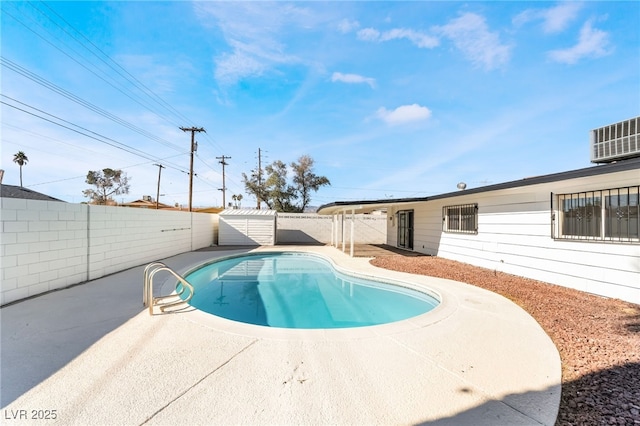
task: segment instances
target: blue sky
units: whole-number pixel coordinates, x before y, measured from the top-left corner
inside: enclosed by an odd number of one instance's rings
[[[23,150],[30,160],[23,168],[24,186],[70,202],[82,202],[87,171],[107,168],[122,168],[131,179],[131,193],[115,198],[121,202],[156,194],[159,164],[163,164],[160,201],[187,205],[190,135],[178,127],[203,127],[208,132],[197,134],[193,206],[222,205],[222,166],[218,157],[225,156],[226,200],[242,193],[242,207],[255,207],[256,199],[245,193],[241,175],[258,167],[258,148],[262,153],[262,166],[277,160],[289,163],[306,154],[315,159],[315,172],[332,181],[312,196],[312,206],[338,201],[426,196],[454,191],[459,181],[469,188],[590,166],[589,130],[640,115],[640,3],[636,2],[236,2],[2,2],[1,132],[4,184],[19,184],[19,168],[12,160],[15,153]]]

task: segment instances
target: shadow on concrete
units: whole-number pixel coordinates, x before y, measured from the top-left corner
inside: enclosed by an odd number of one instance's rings
[[[521,407],[528,407],[527,401],[536,401],[546,397],[558,392],[556,387],[542,391],[508,395],[500,400],[493,400],[450,417],[419,423],[424,426],[444,426],[484,424],[489,420],[496,426],[510,426],[518,424],[542,424],[559,426],[609,424],[615,419],[615,424],[637,424],[640,420],[640,411],[637,407],[640,400],[640,363],[633,362],[609,368],[583,376],[578,379],[562,385],[561,399],[557,419],[530,418],[527,422],[527,417],[518,418],[508,414],[506,407],[512,407],[519,411]],[[487,419],[488,415],[497,415],[496,419]],[[468,392],[468,389],[460,389],[459,392]],[[506,413],[502,418],[499,413]],[[621,398],[624,392],[629,393]]]
[[[0,375],[1,381],[0,403],[3,408],[49,377],[103,337],[116,329],[146,309],[141,302],[144,264],[121,272],[4,306],[0,310]],[[216,250],[215,256],[206,251],[190,252],[162,260],[170,267],[182,271],[213,258],[230,254],[249,251],[245,248],[228,248]],[[159,295],[162,282],[170,277],[159,274],[154,286],[154,296]]]
[[[278,245],[285,244],[308,245],[308,244],[321,245],[325,245],[319,241],[308,234],[300,230],[277,230],[276,239]]]
[[[60,291],[56,291],[0,308],[1,321],[0,374],[2,384],[0,396],[1,407],[6,406],[62,368],[103,337],[145,310],[142,304],[142,273],[144,266],[134,268]],[[607,424],[612,417],[631,419],[628,424],[640,419],[640,415],[632,405],[620,403],[620,393],[625,394],[626,401],[640,401],[640,362],[630,362],[580,377],[562,385],[562,394],[557,424]],[[421,423],[427,425],[472,424],[499,406],[521,406],[528,400],[540,396],[536,391],[517,395],[509,395],[501,400],[490,401],[449,418]],[[246,252],[256,247],[213,247],[171,257],[164,261],[172,268],[182,271],[217,257]],[[634,320],[628,327],[637,327],[639,322]],[[497,420],[497,424],[512,424],[507,421]],[[374,247],[384,250],[390,246]],[[555,389],[547,389],[550,395]]]
[[[429,255],[385,244],[366,244],[361,245],[355,245],[355,256],[360,257],[371,257],[389,255],[394,255],[392,254],[401,255],[407,257],[416,257],[429,256]]]
[[[554,425],[556,412],[548,412],[560,392],[560,385],[541,391],[532,391],[519,394],[510,394],[499,400],[491,400],[450,417],[435,419],[416,424],[422,426],[450,426],[473,425],[508,426],[527,425],[545,425],[550,426]],[[550,402],[537,411],[536,407],[530,404],[534,401],[539,402],[546,399]],[[469,388],[462,388],[457,391],[463,393],[471,392]]]
[[[1,406],[4,407],[64,366],[102,337],[120,326],[143,310],[142,297],[142,268],[135,268],[103,278],[84,283],[67,289],[51,292],[1,308],[1,350],[0,373],[2,380]]]

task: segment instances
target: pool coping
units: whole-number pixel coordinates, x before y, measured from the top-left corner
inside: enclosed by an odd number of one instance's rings
[[[5,414],[27,409],[57,409],[61,424],[330,424],[528,425],[533,424],[555,425],[561,394],[561,366],[558,351],[537,322],[516,304],[492,292],[460,282],[387,270],[372,266],[367,258],[353,258],[331,246],[279,246],[221,251],[184,253],[164,260],[175,270],[182,273],[212,258],[248,251],[306,251],[329,257],[340,270],[376,276],[430,289],[442,297],[439,306],[424,315],[389,324],[345,329],[317,330],[278,329],[239,323],[192,309],[150,316],[140,303],[142,266],[2,309],[2,336],[3,390],[16,395],[4,408]],[[156,290],[168,290],[169,281],[165,280]],[[14,418],[9,424],[30,424]]]
[[[385,280],[392,284],[419,291],[438,299],[438,305],[428,312],[411,318],[386,324],[358,327],[327,329],[297,329],[262,326],[240,322],[224,318],[189,307],[175,310],[190,320],[211,328],[248,337],[267,339],[304,340],[315,340],[320,341],[354,339],[382,336],[409,331],[435,324],[453,314],[459,302],[456,297],[441,284],[441,279],[386,270],[372,266],[369,262],[369,258],[351,258],[351,262],[347,261],[341,256],[335,256],[336,252],[322,247],[295,247],[281,248],[262,246],[245,253],[219,257],[177,271],[184,276],[211,262],[239,256],[264,253],[308,253],[329,261],[336,270],[347,275],[375,280]],[[175,279],[168,278],[161,283],[161,294],[174,294]],[[159,312],[156,307],[155,314]]]

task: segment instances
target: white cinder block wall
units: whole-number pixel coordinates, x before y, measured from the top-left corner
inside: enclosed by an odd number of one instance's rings
[[[2,226],[0,238],[0,262],[1,278],[0,305],[54,289],[81,282],[87,279],[87,205],[8,198],[0,198],[0,222]]]
[[[0,305],[27,297],[100,277],[151,261],[211,245],[214,241],[214,231],[216,216],[211,214],[152,210],[6,198],[0,198],[0,221],[2,225],[0,243],[1,296]]]
[[[89,206],[89,279],[93,279],[150,261],[156,260],[213,244],[213,226],[210,219],[206,224],[193,217],[197,216],[211,217],[213,215],[175,211],[163,211],[105,206]],[[193,234],[199,234],[203,231],[196,231],[194,225],[205,226],[208,239],[199,238],[200,245],[194,245]]]
[[[218,232],[219,216],[216,214],[196,213],[191,215],[192,219],[192,246],[191,250],[207,247],[213,244],[217,244],[218,236]]]
[[[312,213],[277,213],[277,244],[331,243],[331,237],[333,216],[319,215]],[[386,215],[375,215],[355,214],[354,234],[356,243],[361,244],[384,244],[386,240]],[[346,242],[350,241],[351,223],[351,215],[347,214],[344,218],[344,225]],[[339,215],[336,224],[340,242],[342,237],[342,219]]]

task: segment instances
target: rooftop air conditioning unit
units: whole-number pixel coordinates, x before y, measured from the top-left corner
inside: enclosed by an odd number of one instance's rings
[[[590,135],[591,159],[591,163],[606,163],[636,157],[640,157],[640,116],[624,121],[592,130]]]

